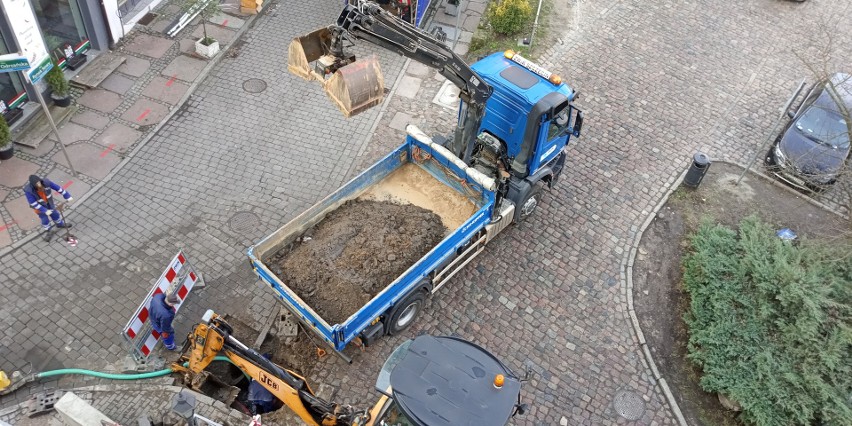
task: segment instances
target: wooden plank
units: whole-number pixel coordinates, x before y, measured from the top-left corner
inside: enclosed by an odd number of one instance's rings
[[[41,142],[47,138],[53,131],[42,109],[40,107],[35,116],[26,123],[14,131],[13,139],[16,143],[33,148],[37,148]],[[58,128],[62,126],[79,108],[73,104],[66,108],[50,105],[48,108],[55,123]],[[45,102],[50,102],[49,96]]]
[[[123,63],[126,61],[126,57],[112,52],[107,52],[96,57],[89,65],[85,67],[75,76],[69,82],[85,88],[95,88],[102,82]]]
[[[269,332],[272,326],[277,322],[279,315],[279,310],[276,310],[274,306],[262,327],[262,328],[252,347],[254,349],[259,350],[262,344]]]

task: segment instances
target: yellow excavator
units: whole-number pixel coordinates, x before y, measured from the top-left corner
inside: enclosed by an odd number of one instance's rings
[[[272,362],[231,335],[233,330],[223,318],[208,310],[201,323],[197,324],[189,335],[184,354],[172,367],[174,371],[184,374],[186,382],[191,385],[203,379],[205,368],[218,356],[224,356],[253,380],[258,382],[309,425],[405,426],[468,425],[505,425],[513,415],[524,413],[526,407],[520,400],[521,385],[524,380],[517,377],[493,355],[478,345],[456,337],[423,335],[398,346],[384,363],[376,383],[376,388],[382,395],[372,408],[359,409],[326,401],[316,396],[303,377]]]

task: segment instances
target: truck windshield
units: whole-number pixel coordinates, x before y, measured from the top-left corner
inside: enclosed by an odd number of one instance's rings
[[[376,424],[382,426],[416,426],[416,423],[410,420],[406,415],[399,407],[396,402],[391,400],[388,404],[387,408],[379,418]]]

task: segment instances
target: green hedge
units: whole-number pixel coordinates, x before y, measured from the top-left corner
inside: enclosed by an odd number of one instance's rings
[[[852,424],[852,285],[852,251],[847,242],[834,241],[831,245],[796,246],[777,238],[769,226],[752,217],[741,222],[739,233],[722,226],[705,223],[691,239],[692,252],[684,258],[684,282],[691,299],[691,306],[684,318],[689,328],[688,357],[703,369],[700,386],[708,392],[723,393],[742,405],[741,420],[747,424],[766,425]]]
[[[499,0],[491,3],[487,11],[488,20],[493,29],[496,33],[511,36],[519,33],[532,23],[533,13],[529,0]]]

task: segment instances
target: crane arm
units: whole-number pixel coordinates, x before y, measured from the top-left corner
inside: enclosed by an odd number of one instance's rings
[[[203,377],[203,371],[217,355],[223,355],[229,358],[232,363],[252,379],[258,382],[286,405],[308,425],[327,426],[349,425],[359,421],[363,421],[364,413],[356,411],[349,407],[325,401],[314,394],[303,377],[289,370],[282,368],[231,336],[232,328],[219,316],[211,313],[209,322],[197,324],[189,336],[190,347],[189,354],[182,357],[180,361],[187,361],[187,367],[183,367],[183,362],[178,362],[172,366],[173,370],[185,373],[186,381],[196,388],[201,385],[197,382]]]
[[[460,112],[460,117],[450,149],[466,163],[469,163],[485,110],[485,105],[494,90],[463,59],[444,44],[425,32],[383,10],[379,5],[369,1],[361,1],[356,5],[350,4],[345,7],[338,18],[336,26],[330,27],[331,37],[329,53],[339,59],[345,59],[335,64],[338,68],[348,64],[347,57],[343,50],[343,42],[347,37],[368,42],[397,53],[435,69],[460,89],[460,97],[464,103]],[[332,67],[331,72],[337,71]]]

